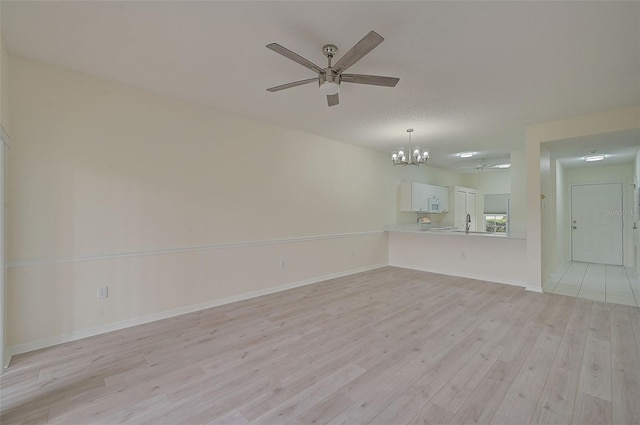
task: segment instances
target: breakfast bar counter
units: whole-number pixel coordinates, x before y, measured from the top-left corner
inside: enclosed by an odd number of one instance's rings
[[[526,287],[526,239],[488,233],[460,231],[454,228],[434,228],[427,230],[420,230],[417,224],[394,225],[387,230],[388,236],[389,264],[393,266],[494,282],[516,285]]]

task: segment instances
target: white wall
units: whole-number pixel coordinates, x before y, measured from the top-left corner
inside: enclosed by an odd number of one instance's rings
[[[424,167],[393,167],[386,154],[255,121],[194,104],[179,101],[16,56],[10,55],[10,86],[13,145],[9,164],[8,207],[8,341],[16,353],[253,294],[384,265],[388,262],[385,226],[398,222],[397,189],[402,180],[438,182],[445,175],[435,169],[432,180]],[[109,285],[109,300],[96,300],[97,287]]]
[[[563,219],[564,223],[571,223],[571,186],[582,184],[623,183],[623,211],[633,211],[633,187],[634,163],[617,165],[594,165],[586,167],[574,168],[569,168],[565,169],[565,192],[567,195],[564,199],[564,208],[565,214]],[[633,222],[633,215],[625,213],[623,216],[623,240],[624,266],[629,267],[634,267]],[[571,253],[571,226],[565,226],[565,231],[564,235],[568,245],[569,251]]]

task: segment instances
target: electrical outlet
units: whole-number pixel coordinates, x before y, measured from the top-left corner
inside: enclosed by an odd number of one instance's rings
[[[97,298],[100,299],[107,299],[108,297],[108,286],[104,286],[106,287],[99,287],[97,291]]]
[[[280,269],[284,269],[286,266],[286,261],[283,259],[281,259],[280,262]]]

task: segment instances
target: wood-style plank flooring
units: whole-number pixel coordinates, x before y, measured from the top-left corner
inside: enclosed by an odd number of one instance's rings
[[[13,424],[285,424],[547,424],[640,424],[640,309],[551,294],[536,294],[517,287],[389,267],[222,306],[17,356],[0,380],[1,424]]]

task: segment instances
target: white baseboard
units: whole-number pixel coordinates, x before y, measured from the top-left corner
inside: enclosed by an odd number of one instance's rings
[[[543,291],[541,287],[527,286],[524,288],[528,291],[539,293],[543,293]]]
[[[5,367],[8,367],[11,356],[24,353],[105,333],[160,320],[206,309],[218,306],[287,290],[336,278],[372,270],[388,266],[388,264],[384,263],[315,277],[301,281],[219,299],[213,300],[205,303],[188,306],[113,323],[34,341],[9,347],[8,353],[5,357]]]

